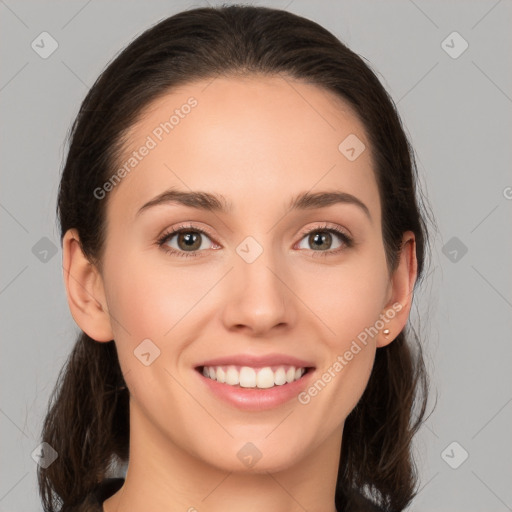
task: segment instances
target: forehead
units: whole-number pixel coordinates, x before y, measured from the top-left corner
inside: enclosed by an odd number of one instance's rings
[[[144,110],[139,119],[129,130],[125,145],[125,152],[118,166],[127,169],[122,180],[111,193],[109,209],[122,209],[125,216],[133,217],[140,206],[165,190],[174,187],[184,190],[206,190],[226,196],[236,212],[242,206],[249,207],[253,200],[267,204],[278,203],[281,208],[286,199],[301,192],[335,188],[358,196],[371,208],[372,203],[378,208],[378,191],[373,171],[371,153],[364,126],[349,105],[335,94],[317,86],[282,76],[245,76],[241,77],[222,77],[194,82],[174,89],[150,103]]]

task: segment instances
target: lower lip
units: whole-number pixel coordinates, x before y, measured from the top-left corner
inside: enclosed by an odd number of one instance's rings
[[[240,409],[250,411],[261,411],[275,408],[297,397],[297,395],[305,389],[309,383],[314,372],[314,368],[310,368],[300,379],[286,384],[264,389],[256,388],[246,388],[228,385],[206,377],[196,370],[198,375],[213,394],[228,403]]]

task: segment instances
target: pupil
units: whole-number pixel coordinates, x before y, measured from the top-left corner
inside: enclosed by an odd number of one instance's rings
[[[182,240],[185,244],[187,248],[192,248],[199,238],[197,234],[186,233],[182,235]]]
[[[323,242],[324,244],[327,237],[328,240],[331,234],[327,233],[324,232],[324,234],[320,234],[318,233],[313,235],[313,245],[316,245],[316,247],[321,247]],[[317,244],[317,241],[320,241],[320,244]]]

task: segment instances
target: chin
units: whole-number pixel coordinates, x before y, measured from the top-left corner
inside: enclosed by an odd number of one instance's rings
[[[244,437],[244,441],[237,439],[231,439],[225,444],[217,446],[218,453],[212,454],[211,448],[204,450],[202,459],[209,464],[224,471],[240,473],[255,474],[275,473],[286,470],[295,465],[303,458],[305,451],[303,440],[296,443],[290,443],[290,437],[280,437],[273,440],[265,439],[268,434],[269,430],[265,429],[261,436]]]

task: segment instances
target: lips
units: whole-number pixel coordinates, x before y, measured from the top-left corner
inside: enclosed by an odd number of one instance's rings
[[[227,356],[203,361],[196,366],[196,368],[202,370],[203,367],[230,366],[247,367],[256,368],[285,366],[286,367],[293,366],[296,368],[315,368],[313,362],[302,359],[300,359],[290,355],[280,354],[270,354],[261,356],[242,354]]]
[[[277,407],[295,398],[308,384],[314,376],[315,365],[311,361],[284,354],[272,354],[260,356],[240,354],[202,361],[195,369],[199,375],[202,383],[218,398],[240,409],[251,411],[260,411]]]
[[[239,385],[246,388],[256,387],[261,388],[267,388],[277,385],[283,385],[298,379],[309,370],[314,369],[313,365],[308,361],[299,359],[293,356],[288,356],[281,354],[272,354],[264,356],[256,356],[238,355],[205,361],[195,369],[204,375],[219,382],[231,385]]]

